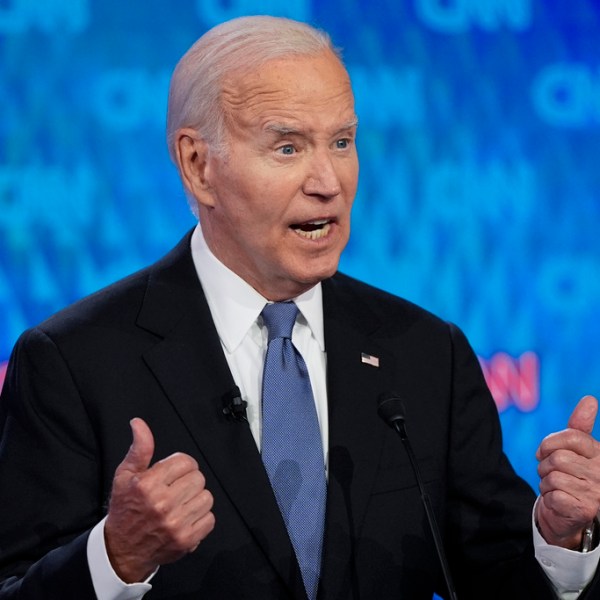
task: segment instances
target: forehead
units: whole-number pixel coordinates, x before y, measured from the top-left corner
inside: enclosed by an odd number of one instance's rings
[[[354,101],[349,76],[338,58],[329,50],[314,56],[294,56],[270,60],[255,70],[245,73],[235,73],[225,79],[222,90],[222,99],[225,112],[233,123],[240,125],[265,125],[270,120],[314,120],[330,122],[333,127],[336,121],[349,122],[354,118]]]

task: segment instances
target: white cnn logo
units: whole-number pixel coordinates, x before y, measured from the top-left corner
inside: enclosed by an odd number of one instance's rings
[[[490,31],[494,31],[505,28],[517,31],[526,30],[532,23],[532,13],[531,0],[415,0],[415,11],[425,26],[440,32],[452,34],[463,33],[475,27]]]

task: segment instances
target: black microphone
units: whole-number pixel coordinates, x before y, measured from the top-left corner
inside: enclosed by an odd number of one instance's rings
[[[223,407],[222,411],[225,416],[230,420],[238,422],[248,422],[246,410],[247,402],[242,400],[240,391],[238,386],[234,386],[234,388],[225,394],[222,398]]]
[[[458,600],[452,579],[446,555],[443,546],[440,533],[430,499],[425,490],[416,459],[407,435],[405,423],[405,413],[403,401],[396,392],[385,392],[378,398],[378,415],[391,427],[398,433],[404,445],[420,492],[421,498],[435,545],[436,550],[442,569],[450,600]]]

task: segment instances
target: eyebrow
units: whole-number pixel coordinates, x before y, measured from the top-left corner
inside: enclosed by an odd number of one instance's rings
[[[281,136],[294,135],[302,135],[304,132],[298,128],[280,123],[270,123],[264,128],[268,131],[273,132]],[[358,118],[354,118],[341,126],[336,132],[336,134],[347,130],[352,129],[358,126]]]
[[[355,118],[350,121],[349,121],[342,126],[336,133],[338,133],[351,129],[357,128],[359,122],[357,117],[355,117]]]
[[[302,132],[298,129],[290,126],[277,123],[272,123],[266,126],[266,130],[277,134],[281,136],[284,136],[292,134],[299,134]]]

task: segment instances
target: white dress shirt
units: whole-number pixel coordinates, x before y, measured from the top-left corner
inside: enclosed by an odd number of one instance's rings
[[[193,258],[231,373],[242,394],[242,399],[248,402],[247,415],[252,434],[260,451],[261,445],[261,420],[262,375],[268,340],[267,328],[263,324],[260,314],[268,301],[241,278],[222,264],[209,250],[201,232],[201,228],[197,227],[193,234],[191,244]],[[304,359],[308,369],[315,401],[325,455],[325,464],[327,464],[328,434],[328,421],[326,383],[326,358],[324,344],[324,333],[321,284],[319,284],[293,300],[300,310],[292,334],[292,341]]]
[[[192,257],[210,309],[230,370],[247,404],[247,415],[251,431],[259,449],[261,445],[261,417],[260,413],[263,364],[267,346],[268,336],[260,314],[267,301],[248,284],[219,261],[207,247],[199,224],[193,233],[191,243]],[[310,377],[323,441],[326,466],[328,447],[328,421],[326,383],[326,356],[325,351],[321,284],[294,299],[300,311],[293,330],[292,340],[306,362]],[[600,561],[600,547],[589,553],[583,554],[547,544],[533,524],[533,533],[536,558],[552,582],[561,600],[576,600],[583,589],[592,578]],[[91,575],[98,600],[140,600],[152,587],[148,580],[142,583],[126,584],[120,580],[110,565],[104,544],[104,519],[92,531],[89,537],[87,551]]]

